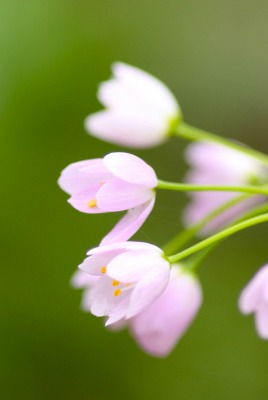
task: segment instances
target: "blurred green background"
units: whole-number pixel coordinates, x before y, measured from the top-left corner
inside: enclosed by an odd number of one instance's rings
[[[264,0],[249,1],[137,0],[133,1],[51,0],[0,0],[1,62],[0,69],[1,147],[1,244],[1,271],[0,390],[2,399],[78,399],[115,400],[122,398],[131,400],[198,399],[267,399],[268,343],[258,339],[251,318],[242,317],[237,310],[237,298],[242,287],[267,258],[267,226],[261,226],[239,234],[221,245],[205,263],[200,272],[204,293],[204,303],[198,317],[172,354],[164,360],[155,359],[141,352],[127,332],[111,333],[104,329],[102,321],[79,310],[81,292],[70,289],[69,278],[89,247],[95,246],[118,219],[118,215],[90,216],[77,212],[66,203],[67,196],[57,186],[56,182],[61,170],[70,162],[102,156],[119,148],[90,137],[84,131],[83,120],[89,113],[100,109],[96,97],[97,84],[110,76],[110,64],[116,60],[127,62],[151,72],[169,85],[178,98],[188,123],[246,142],[263,151],[268,151],[267,133],[268,129],[268,54],[267,47],[268,25],[268,3]],[[159,193],[157,204],[151,216],[136,238],[161,245],[180,229],[180,211],[187,201],[184,195]],[[161,179],[180,180],[186,170],[182,154],[186,144],[177,138],[159,148],[136,152],[154,167]]]

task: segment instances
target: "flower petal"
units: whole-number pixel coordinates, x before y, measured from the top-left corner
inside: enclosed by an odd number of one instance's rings
[[[58,181],[59,186],[66,192],[71,195],[76,192],[87,188],[90,184],[90,182],[87,173],[80,171],[85,168],[99,165],[103,165],[103,159],[94,159],[92,160],[86,160],[70,164],[70,165],[65,168],[62,172],[60,177]]]
[[[248,178],[254,176],[258,176],[262,174],[263,168],[260,163],[242,152],[232,149],[222,145],[196,142],[187,147],[186,154],[186,158],[189,163],[200,171],[209,175],[217,175],[221,174],[223,178],[226,177],[241,183],[245,182],[246,184]]]
[[[163,292],[152,304],[147,307],[140,313],[131,319],[129,321],[131,331],[138,344],[147,352],[152,355],[159,357],[167,356],[172,350],[178,341],[185,332],[195,316],[201,304],[202,298],[202,294],[201,287],[198,281],[189,274],[183,273],[179,273],[179,267],[172,266],[171,274],[167,288]]]
[[[149,270],[158,268],[158,265],[170,265],[162,257],[162,253],[159,248],[158,251],[154,250],[138,250],[128,251],[121,254],[114,258],[107,266],[107,275],[123,283],[130,283],[135,282],[141,279]]]
[[[256,328],[258,333],[260,337],[264,339],[268,339],[268,303],[263,302],[258,308],[256,312],[255,317]]]
[[[152,198],[154,195],[153,191],[149,189],[142,185],[138,185],[126,182],[116,178],[111,180],[110,180],[101,187],[97,193],[96,197],[98,206],[103,212],[111,212],[127,210],[143,204]]]
[[[94,184],[87,188],[78,192],[74,193],[68,201],[74,208],[80,211],[85,213],[94,214],[106,212],[99,207],[97,203],[97,193],[100,188],[100,184]],[[91,204],[92,201],[92,206]]]
[[[99,278],[99,277],[91,275],[81,270],[77,270],[73,275],[71,279],[71,284],[74,288],[78,288],[77,289],[90,287],[96,283]]]
[[[103,162],[102,158],[100,163],[96,163],[79,169],[80,173],[82,173],[86,174],[88,178],[88,182],[90,182],[90,184],[99,184],[100,186],[104,184],[107,180],[113,177],[113,174],[106,167]]]
[[[125,242],[121,242],[109,244],[104,245],[90,249],[87,253],[87,255],[100,254],[104,254],[111,251],[119,249],[123,252],[125,251],[136,250],[150,250],[161,251],[157,246],[144,242],[137,242],[131,241],[127,242],[123,241]]]
[[[157,178],[155,172],[151,166],[150,166],[140,158],[134,155],[128,153],[120,152],[112,153],[105,156],[103,160],[104,165],[117,177],[127,182],[134,183],[147,186],[149,188],[153,188],[157,186]]]
[[[114,307],[110,313],[109,317],[106,322],[105,325],[105,326],[109,326],[112,324],[117,324],[120,320],[122,324],[122,319],[125,317],[128,308],[129,300],[129,293],[125,293],[125,298],[115,307]],[[124,319],[124,325],[122,326],[126,325],[126,321]]]
[[[154,262],[154,267],[149,270],[144,276],[136,285],[131,293],[130,302],[126,318],[130,318],[136,315],[143,310],[155,300],[157,299],[159,295],[163,292],[167,285],[169,280],[170,272],[170,264],[163,259]]]
[[[239,300],[239,308],[242,313],[247,314],[251,313],[257,310],[259,306],[261,300],[263,296],[263,287],[265,288],[266,283],[268,278],[268,264],[258,271],[250,282],[246,286],[241,293]]]
[[[152,210],[155,202],[155,196],[152,200],[142,205],[128,211],[115,226],[102,240],[100,244],[105,245],[111,243],[127,240],[136,233],[143,224]]]
[[[105,316],[110,314],[113,308],[117,306],[129,293],[123,292],[118,297],[114,296],[114,287],[112,286],[112,282],[110,278],[105,276],[100,278],[94,287],[90,290],[90,294],[89,303],[91,307],[91,313],[96,316]]]
[[[158,145],[163,142],[166,138],[170,123],[169,119],[164,119],[159,115],[145,113],[143,114],[141,110],[138,114],[133,110],[114,111],[109,110],[105,110],[90,115],[85,121],[85,128],[89,133],[98,138],[117,144],[128,147],[140,148],[144,148]]]
[[[147,103],[147,107],[153,109],[154,112],[168,115],[175,116],[179,114],[179,107],[175,97],[169,89],[159,80],[150,74],[140,69],[121,62],[117,62],[112,65],[112,68],[115,78],[128,89],[129,97],[137,95],[143,108]]]
[[[83,262],[83,263],[78,266],[78,268],[88,274],[94,275],[98,275],[100,276],[106,273],[106,268],[108,263],[115,257],[121,253],[121,249],[114,249],[116,250],[111,250],[108,252],[102,254],[92,255],[86,258]]]

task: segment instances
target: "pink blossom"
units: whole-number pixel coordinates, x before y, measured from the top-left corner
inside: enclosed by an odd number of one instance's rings
[[[112,69],[113,75],[112,79],[101,84],[98,93],[99,100],[107,109],[91,115],[86,119],[85,126],[89,133],[103,140],[129,147],[142,148],[154,146],[163,142],[168,136],[174,125],[178,124],[181,114],[179,106],[175,98],[168,88],[160,81],[151,75],[137,68],[123,63],[117,62],[112,65]]]
[[[243,290],[240,296],[239,301],[239,307],[240,311],[245,314],[255,313],[255,322],[257,331],[260,337],[264,339],[268,339],[268,264],[267,264],[261,268]]]
[[[191,323],[200,307],[202,300],[202,292],[200,284],[196,277],[187,272],[178,265],[173,265],[168,285],[163,293],[150,305],[141,313],[137,315],[129,321],[130,329],[139,346],[146,352],[157,357],[163,357],[168,355],[173,349],[178,341],[183,335]]]
[[[73,207],[82,212],[95,214],[100,213],[121,211],[128,210],[126,214],[107,236],[103,239],[102,244],[128,240],[140,227],[144,222],[150,213],[154,205],[155,199],[155,193],[153,189],[157,184],[157,178],[155,172],[149,165],[139,158],[133,155],[120,152],[122,153],[111,153],[107,155],[102,159],[87,160],[74,163],[64,169],[58,182],[61,188],[71,195],[69,202]]]
[[[178,265],[173,264],[168,284],[164,291],[149,305],[142,311],[134,317],[127,320],[123,318],[114,323],[109,326],[111,330],[118,330],[128,326],[131,333],[138,344],[145,352],[157,357],[163,357],[168,355],[185,332],[194,318],[202,302],[202,292],[200,284],[196,277],[186,271]],[[96,282],[87,279],[89,275],[82,271],[78,271],[73,278],[74,287],[84,287],[82,302],[82,308],[86,311],[91,311],[91,292]],[[80,284],[74,282],[79,280]]]
[[[267,171],[262,164],[251,157],[240,152],[221,145],[202,142],[197,142],[188,146],[186,153],[186,159],[192,168],[187,174],[185,179],[188,183],[204,185],[241,185],[260,182],[264,181],[267,175]],[[191,200],[184,212],[184,221],[186,226],[190,226],[195,224],[216,209],[225,203],[241,195],[241,194],[229,192],[219,192],[207,191],[205,192],[193,192],[189,193]],[[202,235],[207,235],[229,223],[248,209],[262,201],[263,196],[252,196],[229,209],[211,221],[201,232]]]
[[[156,246],[140,242],[122,242],[102,246],[92,249],[87,253],[89,255],[79,267],[83,271],[93,277],[97,277],[96,281],[92,281],[86,282],[83,277],[78,276],[74,282],[78,282],[77,286],[81,285],[91,286],[84,300],[84,308],[89,309],[93,315],[101,317],[107,316],[106,326],[112,324],[123,319],[128,319],[138,314],[154,301],[164,290],[168,283],[170,272],[170,266],[168,261],[164,257],[163,251]]]

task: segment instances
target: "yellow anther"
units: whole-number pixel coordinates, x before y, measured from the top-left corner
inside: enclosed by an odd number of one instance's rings
[[[100,182],[99,180],[99,184],[102,186],[106,181],[105,180],[101,180]]]
[[[89,200],[87,204],[89,206],[87,207],[93,208],[97,206],[97,204],[96,199],[92,199],[90,200]]]
[[[121,294],[121,290],[120,289],[116,289],[114,292],[114,296],[116,297],[120,295]]]
[[[124,285],[127,287],[131,285],[131,283],[125,283]]]
[[[119,281],[115,280],[113,280],[112,283],[113,286],[117,286],[121,283]]]
[[[100,270],[102,274],[105,274],[107,270],[105,266],[102,266]]]

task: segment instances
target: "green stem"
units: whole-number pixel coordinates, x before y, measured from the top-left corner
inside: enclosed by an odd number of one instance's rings
[[[201,141],[212,142],[220,144],[239,151],[248,155],[258,160],[268,166],[268,156],[263,153],[250,148],[238,143],[216,135],[212,133],[199,129],[185,123],[181,122],[178,127],[175,133],[179,136],[184,138],[188,140]]]
[[[187,249],[172,256],[168,257],[169,262],[172,263],[176,262],[195,253],[196,252],[201,250],[223,239],[228,237],[233,234],[239,231],[253,226],[264,222],[268,221],[268,213],[256,217],[248,219],[240,223],[234,225],[202,241],[197,244],[192,246]]]
[[[195,272],[198,268],[201,263],[202,263],[203,259],[207,257],[211,252],[216,247],[220,244],[220,242],[216,242],[199,252],[188,258],[184,263],[185,265],[190,271]],[[259,206],[248,212],[236,221],[236,223],[241,222],[252,217],[259,215],[265,212],[268,212],[268,204],[263,204]]]
[[[235,192],[239,192],[253,194],[257,194],[268,195],[268,189],[260,187],[254,186],[239,186],[205,185],[196,185],[180,183],[167,182],[162,180],[158,180],[157,190],[158,189],[178,191],[216,191]]]
[[[162,248],[166,255],[170,254],[184,246],[187,242],[194,238],[195,235],[204,227],[215,218],[235,205],[248,198],[252,196],[248,194],[244,194],[236,197],[225,203],[217,208],[207,215],[197,223],[193,225],[181,232],[177,235],[169,242]]]

